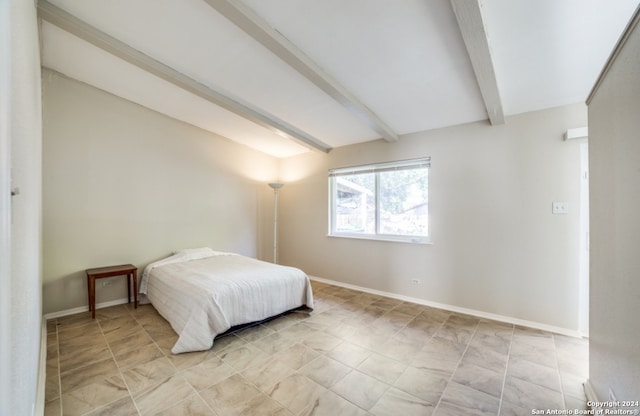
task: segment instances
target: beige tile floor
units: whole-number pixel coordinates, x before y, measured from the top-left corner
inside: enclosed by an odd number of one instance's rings
[[[167,322],[149,304],[134,308],[124,305],[98,310],[94,321],[88,312],[48,321],[47,354],[46,415],[331,415],[531,415],[533,409],[586,408],[582,384],[587,378],[588,346],[586,341],[436,309],[320,283],[313,282],[317,308],[310,314],[297,312],[216,340],[210,351],[173,355],[169,352],[177,338]]]

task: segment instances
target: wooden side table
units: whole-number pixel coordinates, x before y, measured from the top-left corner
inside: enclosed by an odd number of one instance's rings
[[[134,299],[134,307],[137,308],[137,268],[130,264],[121,265],[104,267],[88,269],[86,270],[88,287],[89,309],[92,313],[92,318],[95,318],[95,280],[97,279],[123,275],[127,275],[128,302],[130,303],[131,299],[131,287],[133,287]]]

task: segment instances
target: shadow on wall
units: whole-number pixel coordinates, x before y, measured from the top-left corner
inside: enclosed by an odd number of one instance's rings
[[[43,285],[43,314],[58,312],[69,311],[78,308],[88,308],[88,287],[85,269],[83,269],[60,277]],[[96,304],[127,298],[127,281],[126,276],[115,276],[108,278],[98,280],[96,284]],[[138,276],[138,284],[140,280],[142,269],[139,269]]]
[[[77,308],[88,308],[88,286],[85,268],[66,274],[62,274],[43,284],[43,314],[71,311],[75,313],[80,311],[72,311]],[[127,280],[126,275],[100,279],[96,281],[96,304],[126,299],[127,293]],[[143,262],[133,262],[138,268],[137,281],[140,286],[143,271],[147,265],[170,256],[173,252],[166,252],[162,255],[156,256]],[[107,262],[104,264],[90,265],[86,268],[100,267],[124,263],[122,262]]]
[[[43,285],[43,313],[46,314],[51,312],[60,310],[68,305],[74,305],[71,307],[80,307],[88,304],[86,276],[85,271],[81,270],[73,273],[61,276],[52,281],[48,282]]]

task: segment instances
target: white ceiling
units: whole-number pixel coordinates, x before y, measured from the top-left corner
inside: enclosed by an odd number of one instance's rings
[[[316,147],[324,150],[383,137],[391,141],[404,134],[488,119],[487,94],[477,81],[478,66],[495,76],[493,104],[509,115],[584,101],[608,56],[638,4],[637,0],[404,0],[112,0],[55,0],[40,3],[42,23],[42,65],[144,106],[277,157],[292,156]],[[476,34],[476,39],[487,44],[491,52],[478,61],[468,50],[468,38],[463,38],[464,28]],[[480,5],[482,22],[463,20],[452,5]],[[241,25],[223,10],[228,9],[253,23]],[[277,55],[282,46],[293,58]]]

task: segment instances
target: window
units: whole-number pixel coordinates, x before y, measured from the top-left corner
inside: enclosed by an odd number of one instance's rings
[[[411,160],[345,168],[333,169],[329,171],[330,208],[329,213],[329,235],[333,236],[374,239],[420,243],[429,242],[428,181],[430,157]]]

